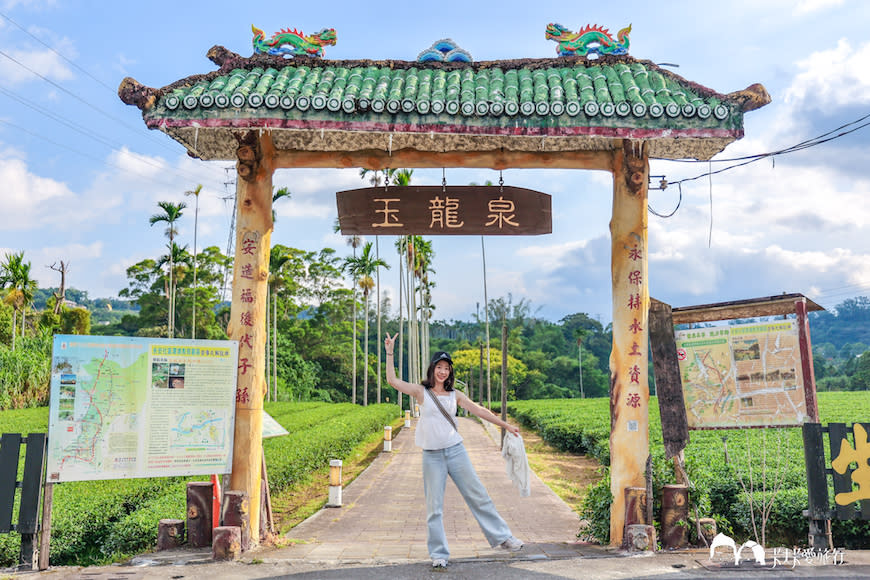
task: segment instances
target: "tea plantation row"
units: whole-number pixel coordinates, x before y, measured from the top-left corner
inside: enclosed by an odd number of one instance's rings
[[[116,561],[126,556],[147,551],[155,546],[158,521],[163,518],[185,519],[186,485],[188,481],[203,480],[203,476],[182,478],[154,478],[62,483],[55,486],[50,556],[51,565],[90,565]],[[384,425],[399,425],[399,412],[396,405],[372,405],[365,407],[350,404],[302,403],[270,403],[265,409],[291,434],[264,440],[264,447],[272,494],[306,483],[311,473],[328,465],[330,459],[348,459],[358,445],[372,434],[382,432]],[[0,412],[0,433],[47,432],[48,408]],[[0,536],[0,567],[17,564],[20,539],[13,533]]]
[[[761,538],[760,500],[772,503],[764,540],[767,547],[802,545],[807,544],[808,522],[801,512],[808,507],[802,437],[800,428],[706,431],[690,431],[690,444],[685,449],[686,469],[692,485],[690,492],[692,529],[694,533],[695,509],[699,517],[714,517],[719,530],[741,540]],[[589,399],[517,401],[509,403],[508,412],[525,426],[538,432],[543,439],[561,450],[593,456],[606,466],[610,463],[609,440],[610,427],[609,398]],[[870,396],[863,392],[824,392],[818,394],[821,423],[838,422],[870,422]],[[663,485],[677,482],[672,461],[665,459],[657,400],[652,396],[650,404],[650,449],[653,460],[653,486],[655,498],[655,514],[659,514],[660,490]],[[584,516],[591,522],[592,532],[599,541],[609,542],[610,478],[605,467],[605,479],[590,489],[584,504]],[[870,548],[870,523],[863,521],[833,521],[834,544],[852,548]],[[778,485],[778,493],[771,492]]]

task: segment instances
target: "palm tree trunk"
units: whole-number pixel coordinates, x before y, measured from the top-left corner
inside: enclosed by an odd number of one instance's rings
[[[486,263],[484,237],[481,236],[482,259],[483,267],[484,297],[486,325],[487,376],[487,404],[489,409],[491,409],[491,370],[490,341],[489,316],[486,274]]]
[[[377,316],[377,339],[376,344],[379,348],[381,341],[381,300],[379,274],[380,266],[376,268]],[[377,381],[376,400],[379,405],[381,402],[381,357],[377,356]],[[380,260],[379,253],[379,236],[375,236],[376,260]]]
[[[173,305],[173,270],[172,247],[172,240],[170,237],[169,258],[169,273],[168,299],[168,337],[173,339],[173,324],[174,320],[173,313],[174,310]]]
[[[194,263],[193,282],[193,297],[192,320],[192,339],[196,339],[196,308],[197,286],[197,240],[198,218],[198,195],[196,196],[195,211],[194,245],[194,250],[193,259]]]
[[[420,381],[418,366],[419,359],[416,348],[416,294],[413,287],[412,276],[412,267],[409,263],[408,282],[408,295],[410,299],[408,302],[408,322],[409,326],[408,339],[409,373],[412,382],[416,384]]]
[[[277,402],[278,398],[278,385],[277,381],[278,377],[277,366],[277,330],[278,308],[277,300],[278,296],[277,291],[276,291],[273,298],[274,304],[274,312],[272,318],[273,329],[272,338],[272,355],[273,359],[272,370],[274,377],[273,385],[274,393],[273,400]]]
[[[399,363],[398,372],[398,376],[402,379],[403,365],[403,331],[404,327],[403,312],[403,294],[402,290],[404,281],[403,278],[403,267],[404,257],[400,251],[399,270],[399,290],[398,303],[399,325],[399,336],[398,347],[399,351],[398,358]],[[402,409],[402,395],[401,391],[397,391],[398,397],[399,408]]]
[[[13,308],[12,336],[12,351],[15,351],[16,342],[15,337],[16,339],[17,323],[17,309]]]
[[[356,283],[354,279],[354,289],[352,294],[353,304],[353,325],[352,332],[353,336],[352,341],[352,362],[353,366],[352,389],[352,403],[356,405],[357,387],[357,352],[358,348],[357,339],[357,305],[355,295]]]
[[[369,311],[368,292],[364,292],[365,304],[365,309],[364,313],[365,323],[364,350],[364,371],[363,394],[363,406],[367,406],[367,397],[368,393],[367,391],[368,369],[368,328],[369,316],[368,318]]]

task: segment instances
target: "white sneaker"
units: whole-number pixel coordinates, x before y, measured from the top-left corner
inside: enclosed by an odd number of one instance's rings
[[[522,541],[512,536],[508,538],[508,539],[501,543],[499,547],[514,552],[518,551],[522,549],[524,545]]]
[[[442,559],[438,558],[440,559],[434,559],[432,562],[432,566],[434,569],[445,568],[447,567],[448,562],[446,559]]]

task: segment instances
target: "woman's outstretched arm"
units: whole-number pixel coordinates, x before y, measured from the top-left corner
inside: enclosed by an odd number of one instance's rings
[[[398,378],[395,371],[395,366],[393,354],[395,341],[397,334],[392,337],[387,333],[384,342],[386,357],[386,370],[387,382],[394,388],[403,393],[413,396],[419,400],[423,398],[423,386],[418,384],[409,383]]]
[[[491,423],[504,428],[509,432],[519,436],[519,428],[509,424],[486,408],[480,406],[474,402],[466,395],[463,392],[456,390],[457,404],[476,416]]]

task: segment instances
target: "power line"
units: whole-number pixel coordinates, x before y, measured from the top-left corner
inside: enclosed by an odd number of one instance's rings
[[[100,114],[139,135],[148,138],[159,145],[174,152],[176,151],[162,140],[153,138],[149,133],[144,133],[138,128],[132,126],[117,117],[114,116],[50,79],[16,59],[2,50],[0,50],[0,54],[37,77]]]
[[[123,150],[126,144],[109,139],[87,127],[74,122],[45,108],[13,91],[0,87],[0,93],[48,118],[77,132],[111,149]],[[197,181],[201,180],[199,176],[173,168],[169,168],[144,158],[142,162],[157,168],[171,171],[181,178]],[[56,145],[62,145],[31,132],[29,133]],[[62,146],[68,149],[70,147]]]
[[[156,180],[152,177],[112,163],[88,154],[80,149],[71,147],[53,140],[14,123],[0,118],[0,124],[6,125],[14,129],[19,132],[24,133],[60,148],[71,152],[106,166],[114,168],[126,173],[131,173],[147,179],[151,182],[171,188],[176,188],[179,184],[166,181]],[[142,161],[161,169],[165,169],[162,166],[143,160]]]
[[[4,13],[0,12],[0,16],[12,24],[30,37],[56,54],[71,66],[78,70],[83,74],[87,76],[114,94],[115,94],[115,89],[114,89],[65,56],[57,50],[43,41],[39,38],[27,30]]]
[[[770,152],[745,156],[723,159],[698,160],[686,159],[664,159],[658,158],[656,160],[680,163],[715,163],[728,162],[733,164],[715,171],[711,169],[696,176],[669,183],[665,175],[649,176],[660,178],[660,185],[651,189],[665,190],[669,185],[676,185],[679,189],[679,199],[675,207],[670,213],[664,214],[657,212],[648,205],[648,211],[659,218],[671,218],[680,207],[682,200],[682,191],[681,184],[697,180],[706,177],[712,179],[712,176],[765,159],[800,151],[824,144],[848,135],[864,128],[870,126],[870,113],[865,115],[822,134],[785,148]],[[845,128],[857,125],[846,131]],[[709,186],[712,188],[712,180]]]
[[[855,120],[820,135],[785,148],[770,152],[740,157],[726,159],[698,160],[661,160],[666,161],[689,163],[740,162],[715,171],[711,170],[693,177],[679,180],[671,184],[677,184],[684,183],[725,172],[754,162],[811,148],[841,138],[864,128],[870,125],[870,121],[864,123],[862,122],[870,118],[870,113]],[[848,130],[841,130],[858,123],[862,123]]]

